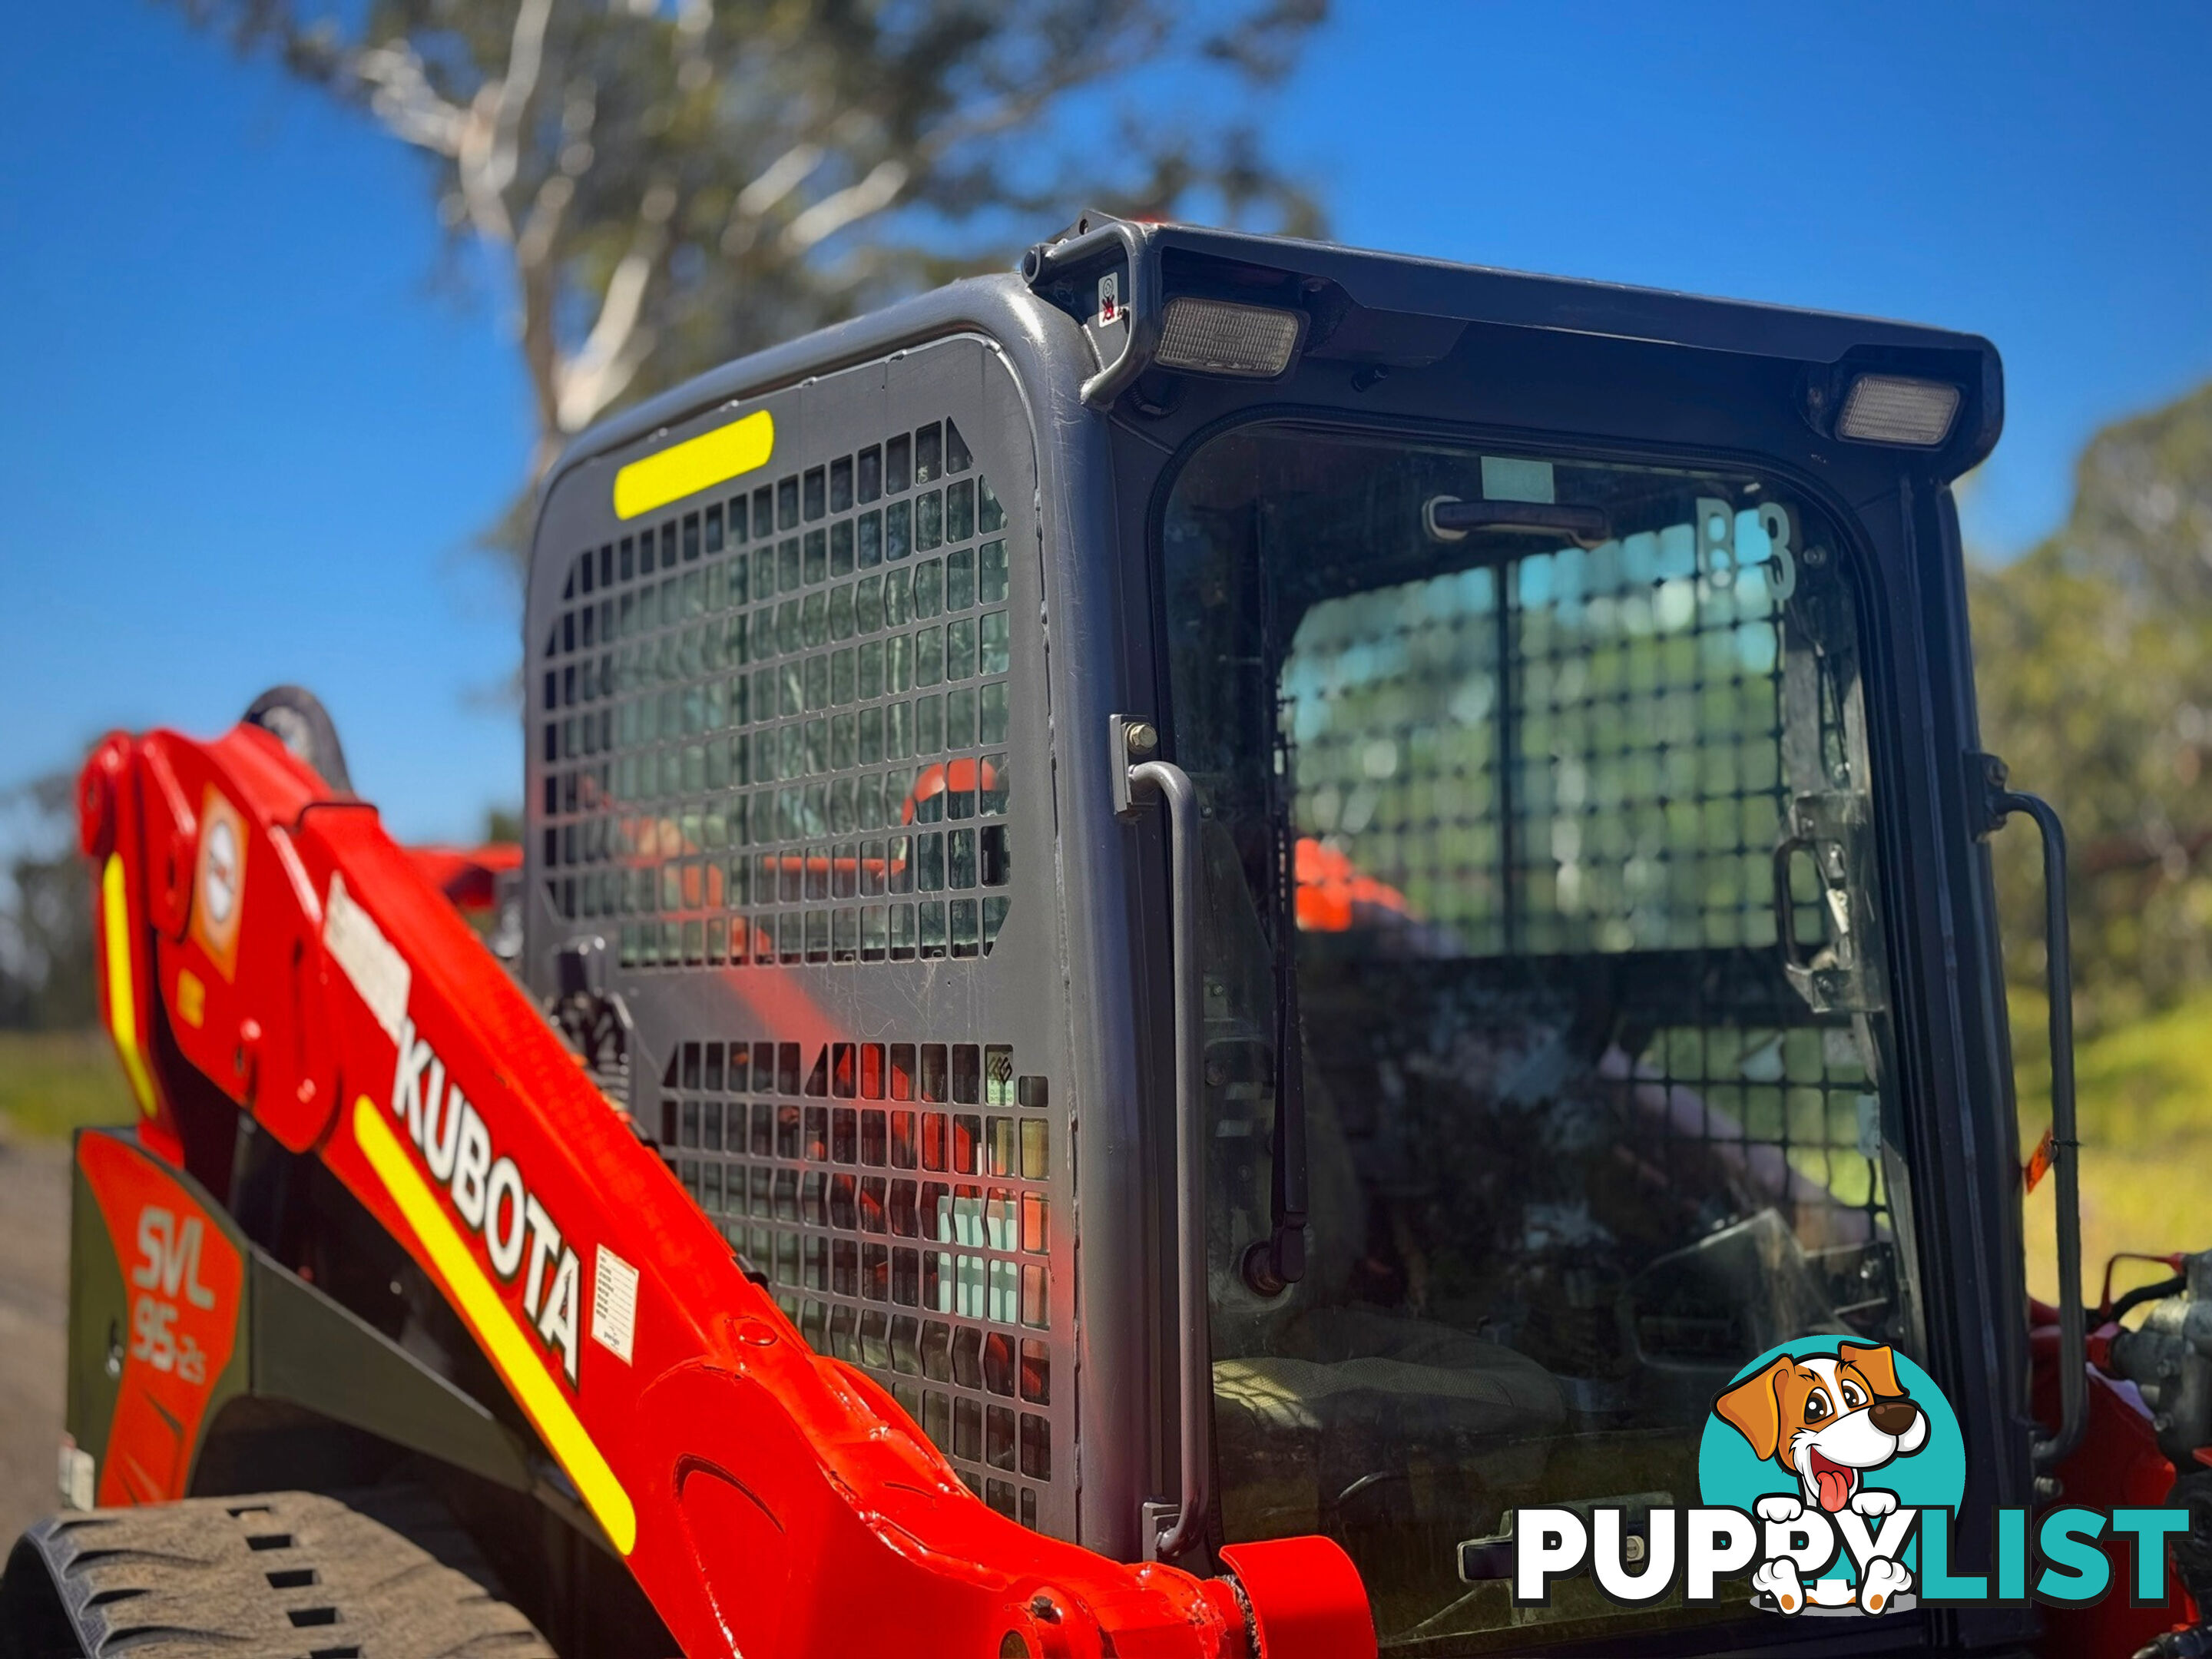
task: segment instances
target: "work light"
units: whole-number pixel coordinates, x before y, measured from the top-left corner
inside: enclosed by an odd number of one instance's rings
[[[1180,295],[1167,303],[1155,362],[1163,368],[1238,378],[1272,379],[1285,372],[1295,353],[1304,328],[1304,313],[1226,301]]]
[[[1850,441],[1932,448],[1942,443],[1949,431],[1962,396],[1958,387],[1948,382],[1869,374],[1858,375],[1850,385],[1836,427],[1837,435]]]

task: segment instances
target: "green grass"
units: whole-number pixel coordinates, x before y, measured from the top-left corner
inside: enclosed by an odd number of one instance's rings
[[[17,1130],[33,1138],[62,1139],[80,1126],[131,1122],[137,1116],[120,1064],[107,1038],[101,1032],[0,1032],[0,1114]]]
[[[2100,1035],[2078,1048],[2076,1071],[2081,1127],[2084,1279],[2087,1296],[2096,1298],[2107,1261],[2117,1252],[2165,1253],[2212,1249],[2212,1208],[2203,1182],[2212,1166],[2212,990],[2206,990],[2154,1017]],[[2035,1146],[2050,1119],[2044,1008],[2041,999],[2016,991],[2012,997],[2013,1033],[2019,1072],[2021,1140],[2024,1153]],[[2024,1200],[2029,1289],[2048,1301],[2055,1297],[2057,1279],[2052,1182],[2047,1180]],[[2114,1279],[2118,1287],[2163,1275],[2163,1270],[2125,1263]]]

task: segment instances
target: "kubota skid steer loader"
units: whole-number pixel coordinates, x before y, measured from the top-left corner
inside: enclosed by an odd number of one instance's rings
[[[2080,1291],[2057,821],[1978,751],[1953,483],[1996,442],[2002,380],[1986,342],[1944,331],[1089,216],[1023,261],[727,367],[586,434],[544,485],[525,619],[526,826],[511,973],[347,785],[313,700],[281,696],[223,737],[112,736],[84,771],[82,838],[97,877],[102,1008],[143,1116],[77,1142],[64,1508],[17,1543],[0,1595],[13,1652],[1119,1655],[2126,1651],[2193,1621],[2204,1547],[2172,1531],[2173,1594],[2088,1602],[2011,1584],[2012,1515],[2069,1504],[2182,1506],[2212,1403],[2189,1268],[2141,1333],[2089,1332]],[[1711,1493],[1716,1407],[1760,1356],[1814,1338],[1885,1353],[1947,1399],[1960,1446],[1946,1571],[1921,1510],[1919,1604],[1807,1618],[1731,1559],[1710,1595],[1616,1593]],[[1984,836],[2013,810],[2038,813],[2052,859],[2062,1307],[2027,1297],[2008,1036]],[[1532,1528],[1553,1548],[1584,1516],[1612,1554],[1526,1595]],[[1807,1475],[1808,1510],[1845,1511],[1856,1473]]]

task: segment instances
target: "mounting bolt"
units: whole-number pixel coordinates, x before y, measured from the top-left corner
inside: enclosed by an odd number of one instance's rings
[[[1148,793],[1140,797],[1137,776],[1143,764],[1150,761],[1159,745],[1157,728],[1151,723],[1129,715],[1116,714],[1109,717],[1107,752],[1115,816],[1124,822],[1133,822],[1141,815],[1143,805],[1152,798]]]

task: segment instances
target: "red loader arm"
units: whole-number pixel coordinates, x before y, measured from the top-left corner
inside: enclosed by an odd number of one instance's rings
[[[466,849],[440,846],[414,846],[404,850],[427,880],[439,890],[455,908],[469,917],[489,915],[497,907],[499,878],[520,871],[522,861],[522,848],[514,843],[493,843]]]
[[[210,1092],[216,1090],[289,1150],[318,1157],[439,1285],[687,1654],[799,1655],[888,1647],[917,1654],[1066,1656],[1373,1654],[1376,1644],[1357,1572],[1334,1543],[1309,1538],[1224,1552],[1240,1580],[1202,1580],[1167,1565],[1127,1566],[1024,1528],[986,1507],[889,1396],[860,1372],[811,1352],[714,1229],[413,859],[386,836],[373,808],[331,793],[266,732],[244,725],[210,743],[164,732],[107,738],[88,763],[80,789],[82,847],[95,866],[102,1009],[142,1110],[141,1144],[175,1164],[227,1156],[233,1121]]]

